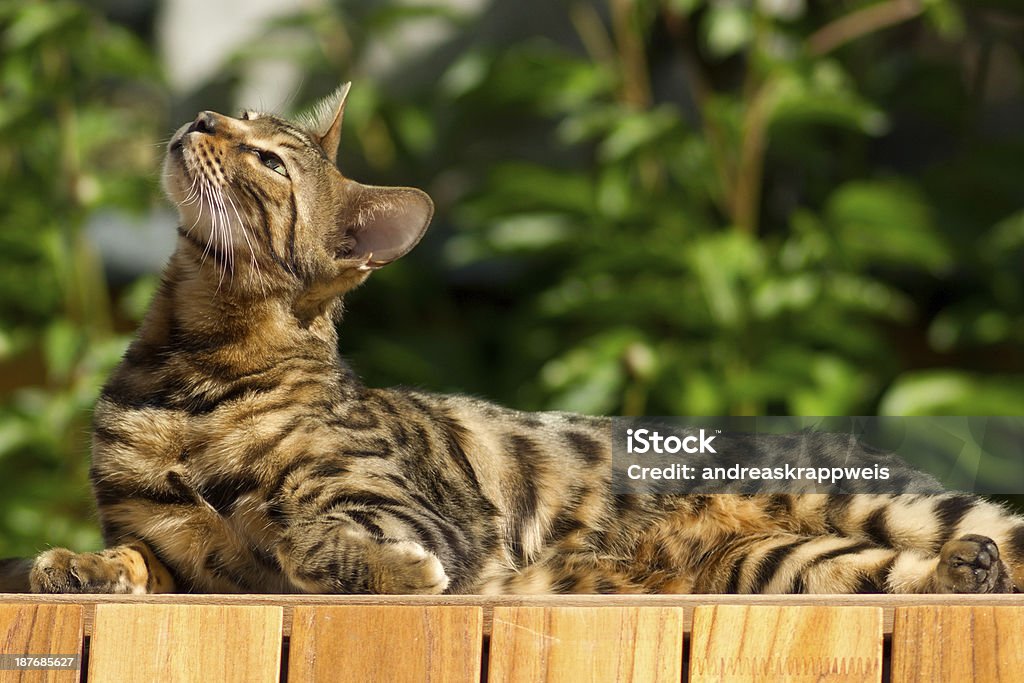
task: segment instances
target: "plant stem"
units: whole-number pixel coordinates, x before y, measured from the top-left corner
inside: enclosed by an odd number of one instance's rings
[[[592,60],[596,63],[602,64],[610,68],[614,68],[616,61],[616,50],[615,45],[605,28],[594,6],[585,2],[574,2],[570,7],[569,13],[570,19],[586,51]]]
[[[731,215],[731,198],[733,194],[733,182],[728,165],[725,137],[720,127],[709,113],[712,90],[705,75],[702,70],[694,47],[695,42],[688,30],[690,24],[685,16],[665,8],[663,12],[667,29],[678,42],[682,51],[683,73],[696,107],[700,127],[707,141],[710,160],[715,173],[718,185],[718,192],[712,198],[722,215]]]
[[[919,0],[889,0],[859,10],[834,20],[811,35],[808,41],[811,54],[815,56],[822,56],[849,42],[876,31],[915,18],[924,12],[924,4]]]
[[[746,110],[743,123],[743,133],[732,204],[733,213],[732,217],[737,229],[747,234],[754,235],[758,230],[760,202],[762,190],[765,151],[767,144],[768,112],[772,89],[769,82],[759,88],[752,97]]]
[[[621,97],[625,103],[636,110],[643,110],[651,107],[651,95],[647,63],[643,41],[635,24],[634,17],[635,0],[611,0],[612,27],[618,49],[622,81]]]

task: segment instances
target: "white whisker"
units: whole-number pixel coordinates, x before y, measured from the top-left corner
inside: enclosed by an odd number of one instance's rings
[[[246,223],[240,213],[229,189],[225,196],[232,208],[238,221],[239,227],[251,254],[251,269],[258,281],[262,292],[266,299],[266,284],[256,256],[254,247],[247,230]]]
[[[194,176],[192,182],[184,200],[180,203],[183,205],[188,205],[194,202],[197,197],[196,193],[199,176]]]
[[[214,208],[211,202],[210,207],[211,234],[207,239],[206,245],[201,257],[201,266],[205,266],[206,260],[213,245],[213,227],[215,223]],[[208,185],[208,181],[204,175],[200,183],[200,200],[199,202],[200,216],[204,205],[210,202],[209,196],[210,192]]]
[[[221,192],[220,187],[211,183],[211,208],[213,220],[213,228],[212,233],[224,262],[218,264],[220,268],[220,275],[214,297],[219,294],[224,282],[227,271],[231,271],[229,280],[233,280],[233,251],[230,244],[230,237],[222,203],[220,198]]]

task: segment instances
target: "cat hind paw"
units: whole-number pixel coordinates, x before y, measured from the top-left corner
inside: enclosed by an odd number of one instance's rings
[[[1014,591],[1014,586],[1007,568],[1001,559],[997,544],[990,538],[975,534],[970,534],[947,542],[942,547],[936,573],[936,581],[939,592],[946,593],[976,594],[983,593],[1009,593]]]
[[[373,581],[373,592],[383,594],[440,594],[449,586],[449,579],[438,557],[418,543],[410,541],[383,544],[378,548]]]

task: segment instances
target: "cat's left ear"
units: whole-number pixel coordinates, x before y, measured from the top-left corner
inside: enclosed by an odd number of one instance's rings
[[[350,81],[342,85],[333,93],[314,106],[306,121],[308,131],[332,163],[336,163],[345,106],[351,85]]]
[[[372,270],[392,262],[408,253],[420,240],[428,227],[433,213],[433,204],[429,196],[419,189],[403,187],[380,187],[364,185],[347,179],[349,195],[352,199],[351,210],[346,212],[346,225],[341,226],[346,244],[345,258],[363,261],[362,270]]]
[[[345,199],[340,202],[341,207],[335,231],[327,238],[333,242],[329,247],[335,250],[333,269],[326,277],[305,289],[294,301],[294,311],[297,318],[307,322],[324,313],[331,301],[365,281],[370,272],[405,255],[419,242],[428,227],[433,211],[433,203],[426,193],[413,188],[379,187],[369,186],[347,179],[343,179]]]

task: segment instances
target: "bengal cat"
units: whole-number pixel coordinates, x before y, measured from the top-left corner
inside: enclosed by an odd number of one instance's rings
[[[164,188],[181,215],[177,246],[140,330],[95,405],[91,477],[107,551],[83,554],[56,547],[19,566],[33,591],[73,593],[244,592],[371,593],[687,593],[1008,592],[1024,585],[1024,520],[985,500],[956,492],[931,495],[614,495],[610,487],[610,419],[512,410],[469,397],[366,387],[339,356],[337,326],[345,294],[415,246],[431,221],[433,202],[419,189],[366,186],[343,176],[335,165],[347,84],[299,123],[251,110],[236,118],[206,111],[178,130],[168,144]]]

